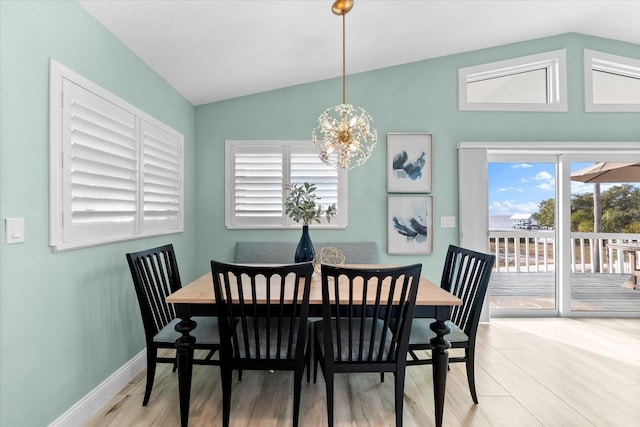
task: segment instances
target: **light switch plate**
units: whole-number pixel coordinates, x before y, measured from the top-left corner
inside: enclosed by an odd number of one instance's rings
[[[441,216],[440,219],[440,227],[443,228],[455,228],[456,224],[456,217],[454,216]]]
[[[5,239],[7,244],[11,244],[20,243],[24,242],[24,218],[5,218]]]

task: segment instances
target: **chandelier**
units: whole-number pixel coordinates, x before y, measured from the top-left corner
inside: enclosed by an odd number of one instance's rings
[[[346,103],[346,87],[345,16],[353,7],[353,0],[336,0],[332,7],[332,13],[342,16],[342,104],[327,109],[318,117],[318,126],[312,131],[312,140],[320,158],[324,163],[332,167],[343,170],[349,170],[364,163],[370,157],[377,142],[377,132],[372,126],[373,119],[364,109]]]

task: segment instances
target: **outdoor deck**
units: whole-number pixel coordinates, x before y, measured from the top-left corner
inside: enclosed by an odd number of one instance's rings
[[[554,309],[555,291],[554,272],[497,272],[493,271],[489,289],[489,295],[491,310],[510,309]],[[572,310],[587,311],[631,312],[640,313],[640,289],[631,289],[620,286],[629,278],[629,274],[611,274],[573,273],[571,277],[572,281]]]

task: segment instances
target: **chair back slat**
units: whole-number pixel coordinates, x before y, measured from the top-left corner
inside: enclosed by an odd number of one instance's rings
[[[303,356],[306,337],[310,287],[313,268],[312,263],[307,263],[274,267],[264,266],[249,266],[211,261],[211,265],[222,348],[221,353],[221,361],[232,361],[239,363],[258,361],[262,363],[292,360]]]
[[[327,363],[339,364],[343,363],[356,364],[394,363],[405,358],[408,345],[408,338],[420,277],[421,263],[405,267],[360,269],[326,265],[322,265],[323,329],[325,350]]]
[[[483,301],[486,294],[495,257],[494,255],[482,253],[450,245],[447,254],[443,271],[441,287],[462,300],[462,305],[453,307],[451,319],[468,337],[474,337],[478,324]]]
[[[172,304],[167,304],[165,298],[182,287],[173,245],[169,244],[159,247],[126,254],[143,320],[143,324],[147,341],[152,339],[157,333],[176,317],[175,309]]]

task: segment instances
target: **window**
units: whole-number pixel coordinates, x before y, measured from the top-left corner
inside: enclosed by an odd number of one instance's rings
[[[347,224],[347,173],[327,166],[319,158],[310,141],[226,141],[226,215],[225,223],[227,228],[282,228],[299,226],[286,215],[284,207],[287,186],[292,183],[310,182],[317,185],[316,193],[322,205],[336,204],[338,213],[329,223],[325,220],[313,227],[338,228],[345,228]]]
[[[584,49],[585,100],[585,111],[590,112],[640,112],[640,60]]]
[[[71,70],[51,59],[50,70],[50,244],[56,252],[107,243],[183,231],[183,136]]]
[[[476,111],[567,111],[566,64],[566,53],[564,49],[550,52],[469,67],[459,69],[459,110]]]

